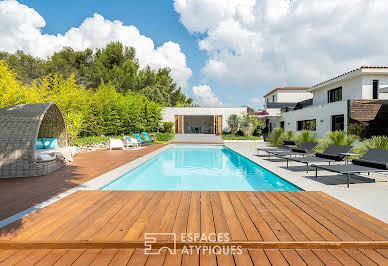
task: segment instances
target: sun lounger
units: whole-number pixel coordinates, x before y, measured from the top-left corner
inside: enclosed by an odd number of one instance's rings
[[[318,168],[324,170],[341,174],[347,175],[347,187],[351,186],[350,185],[350,174],[362,173],[381,172],[388,172],[388,150],[378,149],[370,149],[362,158],[358,159],[353,159],[351,164],[345,164],[324,166],[320,165],[311,165],[316,168],[316,178],[318,178]]]
[[[331,145],[327,148],[326,148],[324,152],[320,153],[315,153],[314,156],[300,157],[293,158],[289,157],[285,158],[287,159],[287,169],[288,167],[289,160],[306,164],[306,170],[308,173],[309,169],[309,164],[312,163],[322,163],[326,162],[330,164],[331,162],[340,161],[346,156],[340,153],[347,153],[351,151],[353,147],[352,146],[336,145]]]
[[[284,141],[283,142],[283,146],[279,147],[265,147],[257,148],[257,154],[259,151],[268,152],[266,153],[270,152],[283,151],[288,151],[292,149],[293,148],[295,148],[298,143],[298,141],[296,140],[286,140]]]
[[[155,142],[154,139],[150,138],[147,132],[142,132],[142,135],[146,142],[149,143],[154,143]]]
[[[311,152],[315,149],[318,144],[317,142],[303,142],[298,148],[294,148],[290,151],[272,152],[267,152],[271,155],[273,155],[277,157],[283,157],[295,155],[296,156],[302,156],[311,155]]]

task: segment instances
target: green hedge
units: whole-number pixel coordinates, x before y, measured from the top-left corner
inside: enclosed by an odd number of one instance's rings
[[[235,134],[231,134],[223,133],[222,135],[222,139],[227,140],[260,140],[263,138],[260,136],[243,136]]]
[[[158,132],[154,134],[155,136],[155,142],[160,143],[164,143],[174,139],[175,135],[175,133],[168,133]]]

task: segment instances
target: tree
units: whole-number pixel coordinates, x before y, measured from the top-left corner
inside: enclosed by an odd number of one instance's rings
[[[234,134],[239,130],[239,126],[240,120],[238,116],[239,115],[234,114],[230,115],[227,119],[227,123],[230,129],[230,131],[233,135]]]

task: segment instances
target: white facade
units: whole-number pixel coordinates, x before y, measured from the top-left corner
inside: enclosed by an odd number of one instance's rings
[[[373,81],[378,80],[378,89],[388,87],[388,68],[361,67],[355,70],[316,85],[309,90],[313,96],[313,105],[297,110],[282,113],[280,117],[277,118],[279,126],[282,121],[284,122],[284,130],[290,130],[297,131],[297,121],[310,120],[316,119],[316,131],[317,135],[323,137],[328,131],[332,131],[332,116],[344,115],[344,130],[347,130],[348,120],[348,100],[357,99],[362,99],[364,100],[373,99]],[[342,101],[328,103],[328,91],[342,86]],[[384,90],[379,90],[378,99],[388,99],[388,93],[383,93]]]
[[[194,116],[222,116],[222,123],[223,131],[228,131],[227,119],[230,115],[235,114],[240,116],[247,114],[247,107],[166,107],[162,109],[162,122],[175,122],[175,115]],[[194,123],[195,118],[192,118]]]
[[[285,102],[298,102],[313,98],[312,97],[312,93],[308,91],[307,92],[307,88],[304,90],[299,89],[281,88],[277,88],[265,96],[264,97],[264,101],[265,103],[270,102],[268,103],[275,102],[280,102],[278,103]]]

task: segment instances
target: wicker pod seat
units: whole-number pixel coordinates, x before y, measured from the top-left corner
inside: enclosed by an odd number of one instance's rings
[[[68,147],[65,121],[61,112],[55,103],[36,103],[34,104],[25,104],[5,107],[0,109],[0,178],[23,177],[41,176],[49,173],[63,166],[64,162],[58,159],[47,161],[38,161],[35,155],[36,151],[35,147],[37,138],[57,138],[59,147]]]

